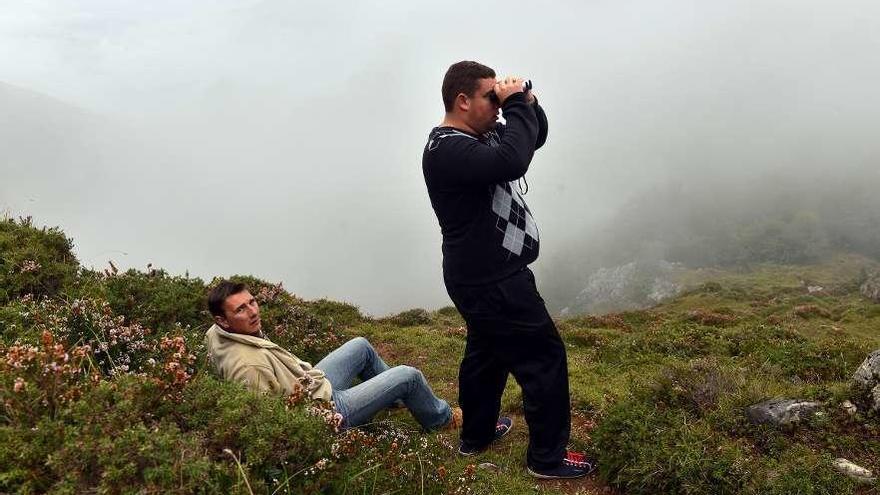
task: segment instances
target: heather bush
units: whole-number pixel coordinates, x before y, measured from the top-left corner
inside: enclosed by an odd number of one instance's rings
[[[317,300],[306,302],[309,312],[312,314],[325,325],[334,326],[338,328],[343,328],[358,324],[367,320],[362,314],[357,306],[343,302],[334,301],[322,298]]]
[[[778,430],[768,426],[750,424],[744,413],[747,406],[772,397],[781,396],[827,401],[834,393],[823,387],[787,384],[782,380],[787,370],[765,363],[761,371],[713,357],[675,363],[661,369],[628,397],[614,404],[599,423],[593,437],[596,450],[601,454],[600,471],[604,478],[627,493],[748,494],[812,493],[817,494],[852,493],[853,483],[831,469],[831,455],[820,453],[856,441],[858,456],[864,456],[867,448],[860,439],[864,433],[840,428],[825,415],[800,424],[797,429]]]
[[[650,494],[665,493],[688,494],[739,494],[749,475],[753,461],[743,447],[715,432],[706,424],[694,421],[684,410],[635,400],[621,402],[613,406],[594,432],[593,440],[596,450],[601,453],[600,475],[612,485],[629,494]]]
[[[704,326],[688,322],[684,323],[670,322],[670,323],[647,329],[633,336],[615,341],[608,347],[606,355],[617,355],[635,359],[642,357],[648,357],[654,354],[679,358],[688,358],[725,353],[725,340],[722,330],[717,328]]]
[[[38,335],[31,331],[28,321],[28,312],[26,308],[26,304],[19,300],[14,300],[4,306],[0,306],[0,345],[5,343],[10,344],[17,341],[22,342],[30,342],[34,343],[38,342]]]
[[[188,327],[202,327],[211,321],[207,310],[205,285],[202,279],[169,275],[165,270],[149,268],[144,272],[131,269],[121,274],[106,276],[103,282],[107,302],[116,314],[125,315],[127,322],[136,322],[159,332],[164,332],[177,326]]]
[[[843,493],[852,493],[856,486],[853,481],[833,470],[831,456],[818,454],[806,446],[796,445],[782,453],[778,458],[772,457],[765,460],[766,465],[759,476],[754,476],[744,492],[750,495],[786,495],[791,494],[814,495],[835,495]]]
[[[149,347],[148,338],[150,330],[137,323],[126,325],[122,316],[116,316],[106,301],[90,299],[77,299],[69,302],[45,298],[38,300],[26,296],[12,306],[18,313],[21,330],[15,333],[17,340],[26,343],[35,344],[35,336],[49,334],[61,344],[68,346],[85,346],[92,352],[89,363],[105,374],[140,370],[149,358],[147,351]]]
[[[792,330],[774,326],[748,325],[726,333],[726,339],[729,344],[729,354],[733,356],[741,356],[757,366],[767,364],[779,367],[785,377],[813,383],[830,380],[847,380],[858,365],[872,349],[870,343],[847,336],[826,336],[810,339]]]
[[[163,400],[162,384],[128,375],[110,381],[104,380],[95,383],[79,399],[60,411],[54,421],[47,417],[38,417],[33,428],[0,427],[0,432],[13,441],[0,448],[0,476],[6,483],[0,487],[21,492],[88,493],[167,493],[173,491],[183,493],[216,492],[235,485],[236,471],[234,466],[213,461],[202,445],[203,432],[182,430],[175,421],[173,401]]]
[[[118,271],[112,263],[104,272],[81,270],[70,254],[71,242],[55,229],[34,229],[29,222],[3,221],[0,232],[0,493],[383,493],[417,486],[422,493],[470,493],[477,474],[472,464],[462,468],[443,465],[453,452],[452,440],[442,434],[425,436],[412,421],[383,421],[362,429],[339,430],[340,419],[330,405],[305,400],[303,396],[275,397],[252,393],[238,384],[219,381],[209,373],[197,374],[204,329],[211,323],[205,307],[206,285],[196,278],[174,276],[157,269]],[[265,328],[272,339],[308,361],[315,362],[346,340],[338,329],[367,321],[354,305],[324,300],[305,302],[276,285],[251,277],[233,277],[246,283],[262,305]]]
[[[0,305],[26,294],[32,294],[36,296],[52,296],[57,294],[74,281],[78,268],[78,263],[72,253],[73,243],[59,228],[34,228],[29,217],[18,221],[11,219],[0,219]]]
[[[662,370],[651,385],[652,398],[657,403],[683,410],[695,415],[700,416],[717,408],[722,398],[727,397],[734,392],[740,380],[739,376],[729,368],[722,367],[715,358],[700,358],[685,364],[679,363]]]
[[[147,351],[157,358],[142,371],[102,374],[88,364],[96,355],[86,346],[68,349],[45,330],[41,346],[13,346],[5,349],[0,362],[2,412],[0,426],[0,491],[27,493],[79,493],[96,491],[103,493],[231,492],[244,493],[338,493],[368,489],[386,491],[405,486],[424,486],[424,493],[469,493],[468,484],[475,480],[473,470],[456,477],[447,472],[441,461],[453,450],[448,438],[423,436],[414,426],[390,422],[367,429],[339,430],[339,417],[329,406],[306,400],[302,394],[284,398],[250,392],[239,384],[220,381],[205,373],[193,380],[187,366],[195,356],[189,354],[183,337],[164,336]]]
[[[424,493],[470,493],[469,484],[475,480],[473,470],[456,477],[446,471],[442,461],[453,449],[450,440],[442,435],[426,436],[416,426],[390,421],[378,422],[364,428],[339,429],[340,419],[333,410],[322,403],[309,401],[301,394],[283,398],[267,396],[247,391],[237,384],[224,383],[210,377],[202,377],[191,384],[177,410],[188,428],[208,432],[203,445],[209,452],[229,451],[246,467],[251,484],[255,491],[277,491],[281,493],[384,493],[406,487],[424,486]]]
[[[405,327],[424,325],[431,323],[432,321],[431,315],[426,310],[418,308],[406,310],[392,316],[380,320],[396,326]]]
[[[54,335],[48,331],[42,331],[40,345],[14,345],[7,348],[0,348],[0,405],[5,423],[13,425],[27,425],[43,416],[54,418],[58,410],[79,397],[84,386],[86,371],[84,366],[91,350],[88,346],[78,346],[68,349],[63,344],[56,341]]]

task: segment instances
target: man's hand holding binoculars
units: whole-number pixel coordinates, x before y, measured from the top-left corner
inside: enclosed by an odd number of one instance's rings
[[[505,100],[511,95],[520,92],[525,92],[526,99],[530,104],[534,102],[535,98],[531,91],[532,86],[531,82],[515,76],[509,76],[497,81],[494,87],[494,95],[498,105],[502,106]]]

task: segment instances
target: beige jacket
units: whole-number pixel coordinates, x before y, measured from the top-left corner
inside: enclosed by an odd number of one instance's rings
[[[289,395],[295,390],[305,387],[310,398],[331,401],[331,384],[325,377],[324,372],[299,359],[294,355],[268,340],[259,337],[228,332],[215,324],[206,333],[205,341],[209,360],[214,366],[221,378],[242,383],[249,389],[270,392],[281,395]]]

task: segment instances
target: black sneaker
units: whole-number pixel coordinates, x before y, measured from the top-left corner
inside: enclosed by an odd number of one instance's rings
[[[553,468],[547,469],[537,469],[530,466],[527,469],[529,474],[535,478],[544,479],[566,479],[586,477],[596,469],[596,463],[588,458],[582,453],[567,451],[565,457],[559,465]]]
[[[488,449],[491,444],[499,440],[509,433],[513,425],[513,420],[509,417],[502,416],[498,419],[493,439],[490,443],[481,447],[475,447],[460,441],[459,454],[465,456],[472,456],[480,453]]]

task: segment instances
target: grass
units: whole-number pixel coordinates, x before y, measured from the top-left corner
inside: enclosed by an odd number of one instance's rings
[[[575,317],[557,322],[568,351],[574,424],[572,446],[593,452],[604,466],[599,482],[560,487],[538,482],[539,493],[595,493],[610,486],[624,493],[856,493],[856,487],[829,468],[832,457],[842,456],[873,469],[880,469],[880,431],[868,418],[849,419],[837,406],[849,395],[848,379],[867,354],[880,346],[880,309],[857,293],[861,269],[874,263],[860,256],[840,255],[823,264],[811,266],[758,266],[742,271],[702,270],[688,272],[683,280],[691,289],[675,299],[651,309],[618,314]],[[390,363],[420,366],[440,396],[455,402],[457,367],[465,345],[459,323],[435,311],[428,322],[410,327],[366,322],[351,328],[352,333],[366,336],[384,352]],[[528,433],[522,420],[519,389],[510,378],[501,404],[504,412],[520,419],[511,437],[476,460],[448,457],[449,465],[461,466],[471,462],[492,462],[501,470],[480,473],[478,493],[534,493],[536,483],[523,470]],[[812,398],[828,403],[828,419],[788,432],[763,431],[745,422],[742,410],[749,405],[774,396]],[[400,421],[410,421],[404,411],[390,413]],[[823,286],[822,292],[810,294],[806,286]],[[714,402],[701,405],[714,393]]]
[[[557,322],[568,352],[572,413],[572,448],[586,450],[600,460],[599,476],[571,482],[537,482],[524,471],[528,432],[522,416],[520,388],[509,378],[502,401],[502,412],[515,418],[514,432],[488,451],[470,459],[456,455],[456,432],[423,433],[405,410],[384,411],[369,428],[335,434],[326,414],[300,399],[261,396],[216,379],[205,366],[202,336],[209,320],[202,301],[209,283],[156,270],[100,273],[81,270],[69,254],[70,243],[58,229],[38,230],[26,222],[2,222],[0,308],[0,493],[406,493],[591,494],[613,492],[632,494],[819,494],[878,493],[878,486],[857,486],[830,468],[834,457],[843,457],[876,471],[880,468],[880,425],[874,415],[843,413],[839,404],[853,398],[848,379],[867,354],[880,346],[880,307],[857,293],[863,270],[878,264],[861,256],[840,254],[823,263],[807,266],[757,265],[736,270],[704,269],[682,272],[680,282],[688,289],[679,296],[651,309],[600,315],[584,315]],[[366,336],[390,365],[407,364],[420,368],[437,394],[454,404],[466,332],[462,319],[451,306],[431,312],[415,308],[379,320],[364,317],[354,305],[325,300],[304,301],[274,284],[242,275],[262,304],[265,330],[277,342],[312,363],[352,336]],[[794,428],[781,430],[749,424],[742,411],[748,406],[775,396],[822,401],[825,413]]]

